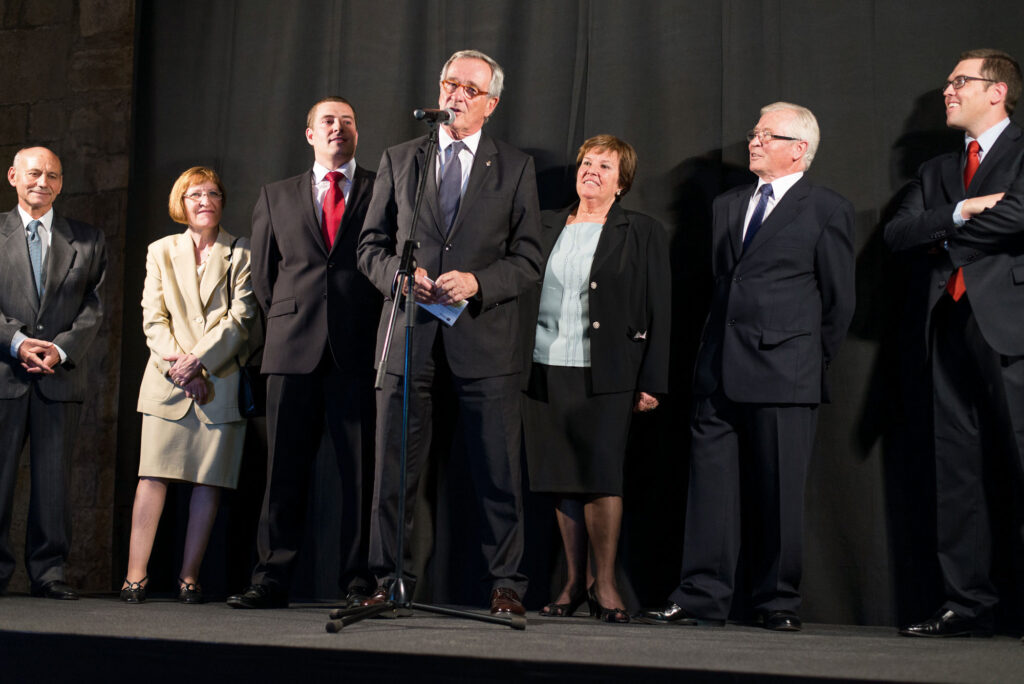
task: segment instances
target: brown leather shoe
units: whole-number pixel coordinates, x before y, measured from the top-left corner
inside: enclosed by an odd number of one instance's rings
[[[508,614],[525,615],[525,609],[517,593],[512,589],[505,587],[499,587],[492,592],[490,602],[490,613],[495,615]]]
[[[388,600],[388,589],[385,585],[381,584],[371,596],[362,601],[359,605],[364,606],[364,607],[378,605]]]

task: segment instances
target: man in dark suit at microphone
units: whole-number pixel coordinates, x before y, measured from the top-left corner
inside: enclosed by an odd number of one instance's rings
[[[345,98],[329,97],[317,102],[308,113],[306,138],[314,153],[313,170],[263,187],[252,216],[252,284],[267,320],[262,372],[267,375],[268,477],[258,535],[259,560],[247,590],[226,600],[234,608],[287,607],[291,572],[304,532],[310,474],[326,426],[341,479],[341,566],[339,580],[351,603],[361,601],[374,587],[366,569],[368,523],[363,484],[369,476],[362,464],[371,461],[374,419],[372,362],[374,325],[380,313],[381,297],[356,267],[356,245],[370,199],[375,174],[357,165],[354,157],[358,138],[355,110]]]
[[[855,308],[853,206],[837,193],[811,182],[806,175],[821,138],[815,116],[804,107],[781,102],[762,107],[759,123],[748,133],[749,169],[759,177],[758,184],[728,191],[715,199],[712,244],[713,298],[697,359],[694,383],[695,404],[681,580],[664,608],[644,612],[641,619],[654,624],[723,625],[730,614],[742,537],[751,576],[751,598],[757,623],[774,631],[798,631],[803,627],[799,615],[805,477],[813,448],[818,405],[829,400],[826,373],[844,338]]]
[[[429,174],[415,238],[419,241],[414,291],[418,303],[468,304],[451,328],[423,309],[417,308],[409,378],[403,377],[404,335],[393,334],[383,391],[378,393],[378,429],[370,562],[381,583],[369,604],[386,601],[396,568],[396,541],[410,527],[419,474],[430,449],[432,431],[431,392],[441,388],[454,393],[482,523],[491,594],[491,612],[524,614],[521,599],[527,583],[519,568],[523,545],[520,457],[519,374],[523,350],[519,349],[517,297],[540,279],[539,210],[533,161],[529,156],[481,131],[498,104],[503,82],[501,66],[480,51],[457,51],[442,68],[438,106],[453,110],[455,119],[440,128],[437,156],[426,158],[427,138],[414,139],[384,152],[359,246],[359,267],[386,297],[378,338],[378,359],[384,343],[390,311],[401,294],[394,291],[401,248],[409,237],[413,207],[420,175]],[[403,382],[410,383],[408,474],[407,491],[399,491]],[[406,520],[398,521],[398,501],[403,495],[407,499]],[[451,432],[451,426],[438,426],[440,432]],[[407,573],[404,581],[410,584],[416,579]]]

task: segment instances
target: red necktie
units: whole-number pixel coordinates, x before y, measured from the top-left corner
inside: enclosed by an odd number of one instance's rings
[[[340,226],[345,210],[345,203],[343,190],[339,186],[339,182],[344,179],[343,173],[336,171],[331,171],[324,177],[329,181],[330,185],[323,202],[323,213],[322,232],[328,249],[332,247]]]
[[[979,157],[980,145],[975,139],[969,143],[967,153],[967,158],[964,170],[964,187],[966,191],[970,184],[972,179],[980,164],[980,155]],[[966,292],[962,269],[957,268],[948,282],[946,287],[947,291],[952,297],[954,301],[958,301]]]

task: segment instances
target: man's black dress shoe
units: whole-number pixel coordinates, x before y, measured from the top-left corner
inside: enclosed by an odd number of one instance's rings
[[[62,580],[52,580],[32,590],[32,595],[38,597],[42,597],[61,600],[79,600],[79,594],[71,587]]]
[[[703,619],[689,614],[681,607],[673,602],[669,602],[659,610],[650,610],[642,611],[638,616],[638,621],[650,624],[676,624],[690,626],[725,626],[725,620]]]
[[[226,601],[231,608],[260,609],[286,608],[288,604],[287,596],[275,591],[267,585],[259,584],[252,584],[242,594],[229,596]]]
[[[927,637],[958,637],[962,636],[989,637],[993,636],[993,629],[990,621],[976,618],[965,618],[948,609],[941,610],[928,620],[902,628],[899,633],[904,636]]]
[[[786,610],[781,610],[777,611],[763,611],[758,614],[756,619],[756,623],[768,630],[790,632],[801,631],[802,627],[802,622],[799,616],[794,612]]]

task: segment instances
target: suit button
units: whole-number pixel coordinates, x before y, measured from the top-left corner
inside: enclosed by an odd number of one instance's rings
[[[944,280],[939,282],[937,286],[938,289],[942,289],[946,287],[947,283],[948,282]]]
[[[331,270],[334,266],[334,262],[330,261],[327,264],[327,268]]]
[[[595,290],[597,289],[597,283],[593,281],[590,284],[590,289]]]
[[[600,322],[598,321],[594,321],[592,324],[592,328],[595,329],[595,330],[600,328]]]
[[[325,300],[327,299],[327,294],[328,293],[324,292],[322,294],[322,299]]]
[[[728,326],[735,326],[736,324],[736,320],[734,319],[730,319],[728,322]]]
[[[36,330],[38,331],[42,331],[44,328],[45,327],[41,324],[37,324],[36,326]]]
[[[193,319],[193,323],[199,324],[203,323],[203,318],[202,316],[198,316]]]
[[[742,277],[740,276],[738,276],[733,278],[733,282],[738,283],[742,281]]]

